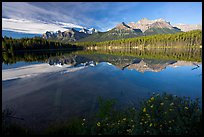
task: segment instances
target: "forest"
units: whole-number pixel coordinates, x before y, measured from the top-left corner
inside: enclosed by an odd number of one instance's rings
[[[200,30],[193,30],[195,31],[177,33],[175,34],[161,34],[148,36],[144,36],[133,38],[128,38],[124,39],[107,41],[101,42],[80,42],[64,43],[59,41],[47,40],[40,37],[14,39],[10,37],[2,37],[2,51],[8,52],[12,52],[18,50],[38,50],[59,49],[81,49],[84,47],[125,47],[129,48],[134,47],[144,48],[159,47],[163,48],[170,47],[175,47],[182,46],[180,47],[189,46],[194,47],[201,46],[202,44],[202,31]]]
[[[76,45],[71,44],[67,44],[59,42],[53,41],[49,41],[40,37],[26,38],[16,39],[10,38],[12,37],[8,37],[4,36],[6,37],[2,37],[2,51],[5,52],[12,52],[18,50],[38,50],[59,49],[75,49],[80,47],[76,47]]]
[[[79,42],[75,43],[76,45],[85,46],[96,46],[117,47],[164,47],[187,46],[201,46],[202,44],[202,31],[200,30],[193,30],[193,31],[177,33],[175,34],[160,34],[147,36],[143,36],[134,38],[129,38],[125,39],[115,40],[100,42]]]

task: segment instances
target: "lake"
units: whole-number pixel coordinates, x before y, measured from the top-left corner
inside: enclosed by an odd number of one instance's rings
[[[165,49],[95,49],[82,51],[44,52],[10,53],[2,53],[3,62],[2,63],[2,107],[14,110],[17,117],[25,118],[23,121],[17,120],[20,123],[33,127],[42,128],[50,123],[66,119],[70,119],[76,116],[83,117],[87,116],[91,117],[98,107],[98,97],[108,98],[117,100],[117,108],[123,108],[130,105],[139,106],[140,101],[144,100],[154,93],[160,94],[164,92],[179,96],[188,96],[193,99],[200,98],[202,102],[202,49],[198,48],[194,48],[176,49],[169,48]]]

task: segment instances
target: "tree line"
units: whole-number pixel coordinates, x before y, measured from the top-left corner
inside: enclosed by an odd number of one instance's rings
[[[193,30],[193,31],[177,33],[175,34],[160,34],[147,36],[143,36],[134,38],[128,38],[124,39],[107,41],[101,42],[78,42],[74,44],[88,47],[86,46],[110,46],[115,47],[113,46],[130,47],[138,46],[141,47],[155,47],[159,46],[161,47],[165,47],[170,46],[168,47],[183,46],[193,46],[202,45],[202,31],[200,30]]]
[[[34,50],[51,49],[62,49],[79,48],[76,45],[72,44],[65,43],[53,41],[49,41],[40,37],[26,38],[16,39],[10,38],[12,37],[8,37],[4,36],[6,37],[2,37],[2,51],[8,52],[12,52],[18,50]]]

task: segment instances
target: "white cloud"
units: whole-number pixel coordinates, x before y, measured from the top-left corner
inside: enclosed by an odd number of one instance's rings
[[[71,27],[82,28],[82,26],[76,25],[71,23],[57,22],[56,23],[56,24],[47,23],[40,21],[34,21],[23,19],[12,19],[2,18],[2,29],[4,30],[8,30],[18,32],[28,33],[35,34],[41,34],[46,32],[47,31],[56,31],[60,30],[63,31],[68,30],[64,27]]]
[[[43,21],[43,25],[41,26],[44,26],[45,22],[52,26],[55,25],[62,27],[64,25],[69,25],[67,24],[63,24],[64,22],[84,26],[87,28],[92,28],[92,27],[97,29],[100,31],[106,31],[108,28],[113,27],[117,24],[120,23],[120,16],[124,14],[129,15],[125,13],[127,12],[126,11],[131,8],[135,8],[135,5],[137,5],[140,3],[135,3],[130,5],[129,3],[122,3],[100,2],[46,2],[3,2],[2,5],[2,15],[4,18],[8,18],[18,20],[24,20],[22,19],[28,20],[35,24],[35,25],[39,26],[39,22]],[[15,25],[19,26],[23,26],[20,24],[15,23]],[[28,30],[31,30],[30,26]],[[39,29],[37,32],[39,33]],[[10,26],[11,28],[11,23]]]

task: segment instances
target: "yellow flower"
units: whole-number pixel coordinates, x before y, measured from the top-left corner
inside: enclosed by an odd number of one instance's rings
[[[152,124],[151,122],[149,126],[150,126],[151,128]]]
[[[188,110],[188,107],[185,107],[186,110]]]
[[[100,126],[100,122],[97,122],[97,126]]]
[[[146,112],[146,108],[145,109],[144,107],[143,112]]]
[[[162,127],[162,125],[159,126]]]
[[[133,128],[136,126],[132,125]]]
[[[150,100],[153,101],[154,101],[154,97],[151,97]]]
[[[127,129],[126,131],[130,133],[131,131],[131,129]]]

